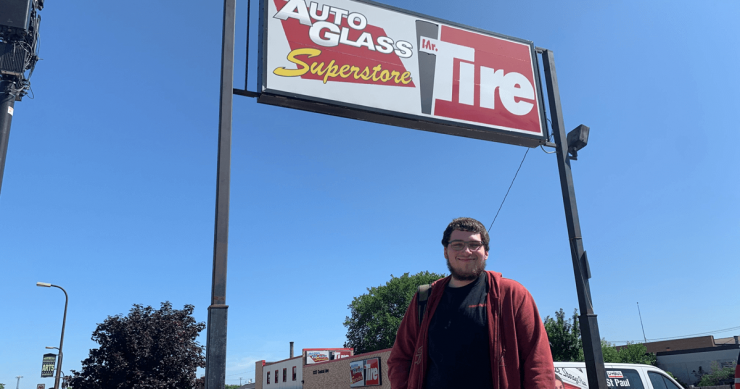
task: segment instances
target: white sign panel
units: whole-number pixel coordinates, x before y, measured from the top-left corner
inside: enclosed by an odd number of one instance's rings
[[[455,24],[373,3],[348,0],[329,0],[322,2],[306,0],[262,0],[264,10],[261,55],[261,102],[351,117],[368,120],[444,133],[532,146],[543,143],[547,139],[537,63],[533,43]],[[431,124],[425,128],[419,122]]]
[[[330,360],[330,355],[328,350],[321,350],[319,351],[307,351],[306,358],[306,364],[311,364],[328,361]]]

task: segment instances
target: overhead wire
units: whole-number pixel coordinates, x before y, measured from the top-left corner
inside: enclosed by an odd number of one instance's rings
[[[497,218],[508,195],[514,183],[526,157],[530,149],[528,147],[517,170],[507,191],[491,224],[488,229],[489,233]],[[550,152],[545,151],[541,144],[540,146],[546,154],[552,154],[556,151]],[[548,141],[550,141],[553,135],[552,131],[550,131],[550,135],[548,137]],[[550,125],[551,130],[551,123],[550,119],[546,118],[546,120]]]
[[[528,147],[514,176],[508,189],[492,222],[490,226],[489,227],[488,232],[490,232],[490,230],[495,222],[510,191],[516,179],[526,157],[530,149]]]
[[[740,326],[732,327],[718,330],[708,331],[700,333],[691,334],[672,337],[660,338],[649,339],[648,341],[658,341],[680,339],[695,336],[707,335],[732,331],[736,330],[740,330]],[[636,343],[640,340],[615,340],[609,342],[632,343]]]

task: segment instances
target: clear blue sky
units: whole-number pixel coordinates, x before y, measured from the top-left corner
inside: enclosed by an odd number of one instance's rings
[[[44,346],[58,346],[64,300],[60,290],[35,287],[37,280],[62,285],[70,294],[63,371],[78,370],[93,344],[90,333],[109,315],[126,314],[133,304],[194,304],[198,321],[207,320],[212,266],[222,8],[221,2],[130,2],[48,1],[42,13],[40,61],[31,81],[35,98],[16,103],[0,204],[0,296],[0,382],[11,388],[22,374],[21,389],[53,381],[39,378]],[[614,342],[643,339],[636,303],[640,303],[648,340],[702,333],[723,337],[740,334],[740,301],[737,296],[740,231],[740,153],[736,144],[740,51],[740,5],[733,1],[612,1],[472,1],[468,2],[391,0],[390,5],[525,39],[555,52],[566,130],[583,123],[591,127],[590,143],[572,164],[584,241],[591,262],[593,299],[602,337]],[[443,229],[453,217],[472,216],[490,225],[524,153],[524,148],[381,125],[256,104],[253,99],[235,95],[227,305],[229,309],[227,384],[254,377],[254,361],[287,359],[291,340],[297,348],[341,347],[345,339],[344,321],[352,298],[405,272],[446,272],[440,241]],[[493,230],[489,268],[521,282],[532,292],[544,317],[562,308],[570,314],[577,303],[556,161],[538,148],[530,151]],[[237,86],[243,82],[246,2],[239,2]]]

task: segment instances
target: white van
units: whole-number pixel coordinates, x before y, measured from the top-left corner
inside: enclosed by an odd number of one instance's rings
[[[607,363],[605,365],[607,380],[607,386],[611,389],[684,389],[664,371],[654,366],[639,364]],[[588,384],[585,362],[554,362],[554,366],[556,375],[556,389],[560,389],[560,384],[562,381],[562,389],[588,389]]]

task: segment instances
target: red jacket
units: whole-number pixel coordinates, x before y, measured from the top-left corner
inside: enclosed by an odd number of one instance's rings
[[[554,367],[547,334],[532,296],[522,285],[515,281],[503,278],[500,273],[487,271],[489,290],[486,309],[488,316],[489,348],[493,389],[551,389],[555,387]],[[446,286],[450,279],[450,275],[433,283],[432,291],[427,302],[427,312],[419,327],[417,296],[413,298],[400,325],[395,342],[388,360],[388,374],[392,389],[420,389],[424,387],[428,363],[428,353],[426,347],[428,340],[428,328]]]

